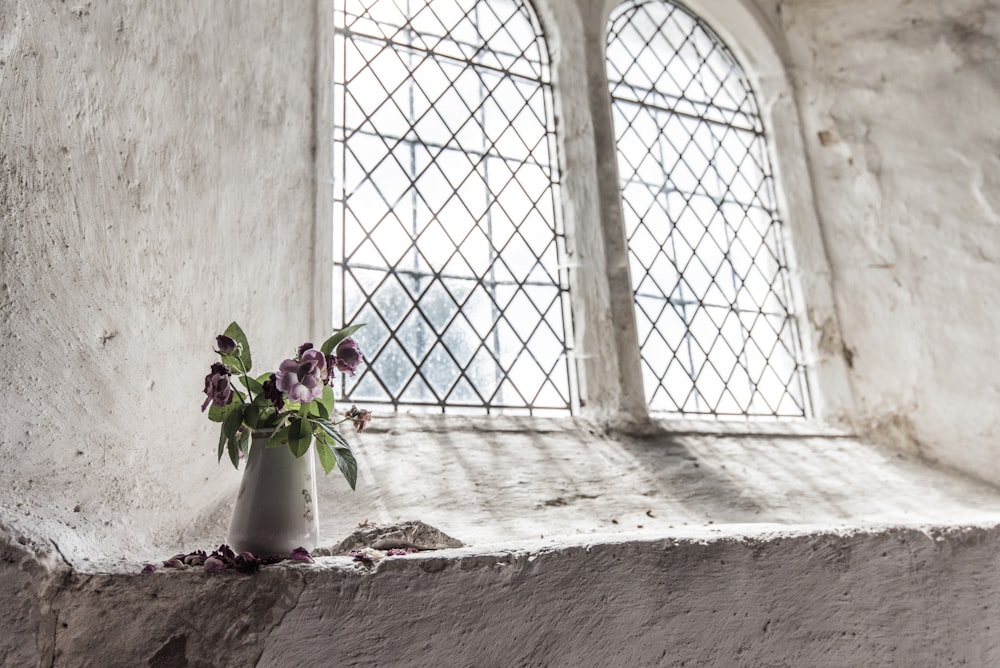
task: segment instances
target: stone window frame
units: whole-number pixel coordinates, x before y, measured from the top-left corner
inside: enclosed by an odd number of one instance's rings
[[[756,94],[771,153],[779,208],[790,241],[786,242],[794,310],[799,316],[799,329],[812,405],[811,417],[795,426],[784,420],[752,418],[733,421],[676,417],[656,419],[650,415],[645,399],[628,264],[613,122],[605,59],[606,28],[618,0],[593,3],[582,0],[530,0],[549,46],[561,176],[562,214],[568,243],[580,417],[605,421],[631,429],[653,427],[676,432],[727,432],[738,430],[799,433],[814,426],[848,424],[852,403],[824,239],[817,216],[794,88],[782,58],[784,46],[780,26],[772,25],[763,13],[739,0],[687,0],[681,3],[713,29],[737,57]],[[332,2],[317,4],[317,46],[313,108],[316,145],[315,231],[319,257],[314,273],[313,329],[328,330],[332,319],[332,242],[333,178],[331,157],[334,59]],[[584,35],[584,39],[565,39],[566,35]]]

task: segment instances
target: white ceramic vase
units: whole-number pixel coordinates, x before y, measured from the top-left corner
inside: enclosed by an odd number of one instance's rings
[[[299,546],[313,552],[318,545],[319,529],[315,459],[312,446],[302,457],[296,458],[286,445],[275,448],[266,448],[271,431],[255,431],[252,435],[251,447],[233,512],[228,538],[229,544],[237,553],[248,551],[259,557],[274,555],[286,555]]]

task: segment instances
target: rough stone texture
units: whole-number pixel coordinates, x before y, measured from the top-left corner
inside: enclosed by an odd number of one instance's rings
[[[66,579],[51,602],[51,636],[42,643],[43,665],[174,666],[255,665],[263,666],[330,665],[366,666],[497,665],[565,666],[598,665],[995,665],[1000,659],[1000,627],[993,618],[1000,590],[995,573],[1000,564],[1000,529],[965,527],[942,531],[905,529],[845,533],[808,531],[742,532],[741,536],[696,534],[644,539],[635,536],[487,551],[459,550],[386,558],[370,569],[343,558],[322,558],[315,564],[269,566],[253,577],[165,571],[149,574],[74,574]]]

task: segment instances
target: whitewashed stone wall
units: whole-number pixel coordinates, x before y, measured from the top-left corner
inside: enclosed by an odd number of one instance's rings
[[[322,337],[323,305],[314,299],[316,2],[0,2],[0,374],[6,383],[0,433],[0,575],[7,609],[0,663],[77,665],[85,655],[131,647],[138,658],[195,662],[215,651],[245,651],[234,627],[176,633],[168,628],[189,624],[186,576],[136,581],[119,575],[78,575],[89,563],[118,554],[165,554],[221,535],[238,474],[214,461],[214,431],[197,411],[212,338],[233,317],[242,321],[265,365],[275,363],[300,339]],[[1000,99],[1000,5],[993,0],[866,2],[862,0],[692,0],[750,66],[773,124],[777,154],[810,322],[807,330],[827,417],[872,439],[997,485],[998,334],[1000,130],[994,115]],[[430,656],[548,662],[599,646],[611,658],[670,662],[675,657],[747,656],[750,663],[859,663],[954,656],[994,664],[992,631],[984,629],[995,570],[996,532],[983,529],[915,547],[918,536],[884,533],[835,539],[846,568],[816,567],[808,533],[759,561],[743,543],[719,544],[719,563],[686,549],[686,566],[649,556],[670,551],[663,543],[606,547],[594,561],[575,548],[540,560],[517,557],[513,569],[445,559],[439,575],[415,565],[413,593],[391,567],[368,580],[327,565],[299,600],[334,600],[329,616],[360,639],[349,651],[357,664],[373,646],[389,664],[401,651],[389,631],[425,640]],[[539,7],[564,77],[580,76],[560,110],[567,160],[568,220],[618,215],[603,193],[616,185],[606,156],[608,130],[597,47],[611,3],[554,0]],[[82,622],[114,600],[124,616],[148,612],[145,645],[125,627],[99,648]],[[302,621],[250,646],[272,666],[318,629]],[[409,615],[380,611],[386,632],[360,630],[367,610],[396,595]],[[266,583],[299,578],[295,569],[247,582],[230,595],[267,596]],[[586,610],[596,610],[613,637],[572,635]],[[607,313],[586,323],[589,350],[605,342],[616,321]],[[485,629],[506,630],[534,648],[485,646]],[[452,598],[484,591],[476,621]],[[221,584],[196,585],[192,601],[211,604]],[[736,601],[733,592],[757,578],[770,586]],[[603,395],[601,411],[634,403],[636,397]],[[521,624],[524,616],[552,631],[550,644]],[[696,609],[672,598],[680,586],[687,601],[717,601],[716,608]],[[269,635],[279,622],[262,616],[245,624]],[[376,495],[369,501],[378,513],[396,512]],[[610,361],[604,383],[628,371]],[[613,290],[598,279],[585,287],[596,294]],[[647,584],[602,590],[601,581]],[[501,592],[519,609],[498,607]],[[444,609],[439,618],[413,610]]]

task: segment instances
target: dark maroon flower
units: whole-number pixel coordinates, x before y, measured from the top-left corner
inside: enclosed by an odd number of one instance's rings
[[[304,342],[297,350],[297,358],[301,358],[304,353],[309,350],[313,348],[313,344],[310,342]]]
[[[244,552],[236,556],[232,565],[238,571],[245,574],[252,574],[258,571],[262,562],[250,552]]]
[[[231,561],[236,558],[236,555],[232,548],[226,544],[221,544],[218,549],[214,552],[212,556],[217,556],[225,560]]]
[[[268,380],[263,383],[263,394],[272,404],[275,409],[281,411],[284,405],[284,395],[281,391],[277,389],[276,382],[276,378],[275,374],[271,374]]]
[[[286,557],[279,555],[270,555],[259,559],[261,565],[272,565],[286,560]]]
[[[221,559],[214,557],[208,557],[204,562],[203,567],[206,573],[212,575],[220,574],[226,570],[226,565]]]
[[[156,571],[156,566],[152,564],[146,564],[143,568],[141,572],[144,574],[152,573]]]
[[[219,406],[225,406],[230,404],[233,400],[234,392],[230,382],[231,373],[228,367],[221,363],[214,363],[211,368],[211,372],[205,378],[205,386],[203,390],[207,397],[202,407],[202,411],[206,410],[210,403]]]
[[[356,341],[352,338],[346,338],[338,344],[335,353],[337,369],[353,377],[356,370],[360,363],[363,359],[363,355]]]
[[[309,563],[315,563],[309,552],[303,547],[298,547],[291,551],[289,559],[296,561],[301,561]]]
[[[218,335],[217,340],[218,352],[224,355],[231,355],[237,351],[237,344],[235,340],[225,335]]]
[[[332,354],[326,356],[327,375],[325,380],[326,384],[330,384],[334,377],[334,369],[336,368],[337,358]]]

